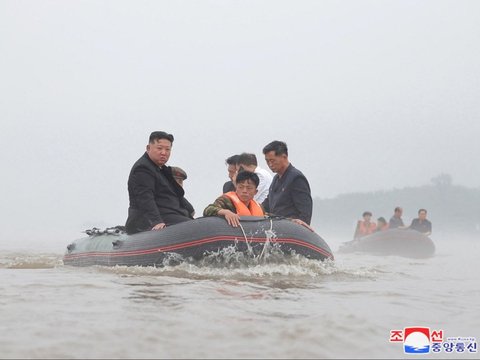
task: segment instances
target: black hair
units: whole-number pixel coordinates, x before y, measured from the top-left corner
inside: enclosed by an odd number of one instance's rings
[[[384,217],[380,217],[376,220],[379,222],[381,222],[386,223],[386,219]]]
[[[229,157],[225,160],[225,161],[227,165],[237,165],[238,163],[239,155],[233,155]]]
[[[266,145],[263,149],[263,154],[266,154],[272,151],[274,151],[276,156],[283,155],[284,153],[287,157],[288,155],[288,150],[287,145],[285,142],[279,141],[272,141],[272,142]]]
[[[363,218],[365,216],[368,215],[372,216],[372,213],[369,211],[365,211],[362,215]]]
[[[256,173],[247,171],[240,171],[237,176],[236,179],[236,183],[244,182],[245,181],[250,180],[254,183],[256,188],[258,187],[260,181],[258,176]]]
[[[402,210],[402,208],[398,206],[396,208],[395,206],[394,212],[397,212]]]
[[[254,166],[258,166],[256,155],[252,153],[242,153],[241,155],[240,153],[238,160],[238,164],[241,164],[249,166],[254,165]]]
[[[151,133],[149,139],[149,143],[152,144],[156,141],[163,139],[169,140],[172,144],[174,140],[174,136],[163,131],[155,131]]]
[[[427,213],[427,210],[422,208],[418,210],[418,214],[420,214],[420,212],[425,211],[423,212]]]

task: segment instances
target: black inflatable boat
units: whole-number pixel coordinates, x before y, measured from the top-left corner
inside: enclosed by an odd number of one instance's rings
[[[404,229],[390,229],[390,230],[375,232],[369,235],[344,243],[339,249],[340,253],[363,252],[378,255],[395,255],[413,258],[425,258],[433,256],[435,252],[435,246],[432,240],[427,236],[414,230]]]
[[[217,252],[228,247],[232,247],[237,251],[253,257],[261,255],[267,246],[273,246],[282,253],[286,255],[299,254],[311,259],[325,260],[333,258],[332,252],[326,242],[318,235],[305,227],[283,218],[245,217],[241,219],[241,226],[236,228],[230,226],[223,218],[215,217],[205,217],[174,225],[158,231],[149,231],[128,235],[118,228],[111,228],[101,231],[95,228],[86,232],[89,236],[78,240],[67,246],[67,251],[63,259],[65,265],[82,266],[89,266],[93,265],[110,266],[120,265],[129,266],[163,266],[172,255],[177,258],[198,260],[211,253]]]

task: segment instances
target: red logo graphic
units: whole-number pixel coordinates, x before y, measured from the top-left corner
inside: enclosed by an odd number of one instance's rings
[[[427,339],[430,340],[430,328],[426,327],[409,327],[404,329],[404,338],[407,339],[411,333],[420,333],[424,334]]]

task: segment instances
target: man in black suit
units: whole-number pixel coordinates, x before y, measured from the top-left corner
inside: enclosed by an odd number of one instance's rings
[[[281,141],[273,141],[264,147],[263,152],[267,164],[272,172],[276,173],[269,189],[268,197],[264,200],[262,204],[266,212],[270,214],[278,215],[293,219],[301,220],[307,224],[311,222],[313,203],[310,188],[308,181],[301,171],[297,169],[289,162],[288,155],[288,149],[286,143]]]
[[[235,191],[235,186],[233,182],[238,170],[238,163],[239,155],[233,155],[226,159],[226,160],[228,175],[230,179],[229,181],[225,182],[223,186],[222,193],[226,193],[231,191]]]
[[[191,215],[184,197],[184,190],[174,179],[171,167],[165,165],[169,160],[174,139],[173,135],[160,131],[151,132],[146,151],[132,167],[128,181],[128,188],[130,204],[126,224],[126,231],[130,234],[150,230],[159,230],[169,225],[191,220]]]
[[[412,220],[412,222],[409,228],[417,231],[422,233],[427,236],[431,235],[432,229],[432,223],[428,220],[426,219],[427,215],[427,210],[425,209],[420,209],[418,212],[418,218]]]

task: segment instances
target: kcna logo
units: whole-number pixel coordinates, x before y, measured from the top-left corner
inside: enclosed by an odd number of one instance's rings
[[[447,337],[444,341],[443,330],[431,330],[427,327],[420,327],[408,327],[401,330],[390,330],[390,342],[403,342],[404,346],[404,353],[409,354],[439,353],[441,352],[450,353],[454,352],[459,354],[462,353],[477,353],[477,342],[475,337]]]
[[[421,354],[430,352],[430,348],[432,343],[442,343],[443,339],[443,330],[435,331],[430,331],[430,328],[426,327],[408,327],[403,330],[390,330],[390,342],[404,342],[404,352],[411,354]]]

